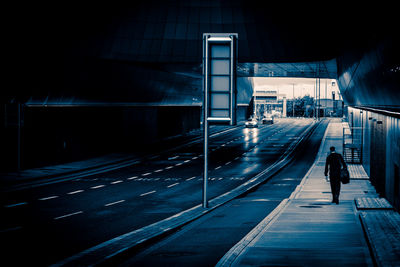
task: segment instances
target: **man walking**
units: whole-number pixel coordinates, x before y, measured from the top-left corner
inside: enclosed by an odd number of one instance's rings
[[[336,153],[335,148],[333,145],[331,148],[330,146],[330,153],[327,158],[326,160],[325,169],[325,176],[329,175],[328,174],[328,170],[329,168],[330,183],[332,195],[332,203],[340,204],[339,203],[339,197],[341,184],[340,177],[340,171],[342,167],[347,169],[347,166],[343,159],[342,155],[338,153]]]

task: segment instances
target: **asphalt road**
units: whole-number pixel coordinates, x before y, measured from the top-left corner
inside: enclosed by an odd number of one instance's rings
[[[38,265],[48,265],[112,238],[161,220],[201,203],[202,185],[202,143],[194,143],[180,148],[167,154],[161,154],[146,161],[141,161],[130,167],[107,173],[9,193],[1,195],[1,215],[0,232],[1,240],[8,246],[1,251],[16,264],[23,261]],[[218,196],[244,183],[279,159],[288,146],[308,127],[313,120],[301,119],[295,120],[283,119],[272,125],[262,125],[257,129],[248,129],[241,127],[210,139],[209,188],[209,199]]]
[[[319,125],[311,136],[301,146],[296,152],[294,160],[270,180],[245,195],[231,201],[199,219],[181,228],[174,233],[165,238],[137,251],[118,262],[118,266],[215,266],[225,253],[239,241],[276,208],[282,200],[289,197],[313,163],[328,122],[324,121]]]

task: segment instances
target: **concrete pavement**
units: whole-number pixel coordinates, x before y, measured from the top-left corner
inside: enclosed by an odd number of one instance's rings
[[[375,219],[365,220],[358,218],[362,212],[357,209],[355,199],[371,199],[370,208],[378,210],[380,206],[372,207],[379,199],[364,170],[361,165],[349,165],[351,180],[350,184],[342,185],[339,205],[332,203],[329,182],[325,181],[324,172],[325,160],[330,146],[335,146],[338,152],[342,153],[342,121],[333,119],[327,129],[318,154],[313,165],[303,179],[301,183],[288,199],[284,200],[280,205],[221,259],[217,266],[371,266],[375,265],[388,266],[387,264],[376,264],[376,258],[388,251],[390,247],[396,247],[400,244],[398,240],[391,237],[399,235],[393,229],[383,240],[393,239],[392,243],[386,241],[386,249],[379,249],[381,243],[368,237],[374,238],[373,234],[364,234],[363,227],[373,233],[388,232],[383,230],[379,230],[382,225],[379,220],[383,216],[374,216]],[[399,266],[399,258],[393,257],[390,266]],[[392,211],[390,218],[397,218],[398,212]],[[371,253],[368,244],[378,247]]]

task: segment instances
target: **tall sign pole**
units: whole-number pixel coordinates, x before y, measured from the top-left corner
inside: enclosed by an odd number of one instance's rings
[[[238,35],[235,33],[204,33],[203,36],[203,123],[204,137],[204,164],[203,185],[202,204],[203,208],[208,208],[208,200],[207,196],[208,182],[208,167],[209,155],[208,151],[209,141],[209,124],[217,124],[236,125],[236,97],[237,99],[236,82],[237,54],[237,41]]]
[[[209,98],[208,96],[209,78],[208,80],[209,72],[209,59],[208,61],[209,55],[208,40],[209,36],[203,34],[203,41],[204,39],[203,48],[203,82],[204,86],[203,107],[203,117],[204,139],[204,164],[203,185],[202,204],[203,208],[208,208],[207,190],[208,184],[208,142],[209,136],[208,132],[209,128],[208,123],[208,115],[209,111],[208,102]]]

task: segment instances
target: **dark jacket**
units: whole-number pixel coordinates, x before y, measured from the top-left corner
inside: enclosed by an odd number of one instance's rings
[[[328,167],[329,169],[329,173],[330,177],[339,178],[340,176],[340,171],[342,166],[344,167],[342,168],[347,168],[347,166],[342,157],[341,154],[334,152],[333,152],[329,154],[326,160],[325,169],[325,177],[328,173]]]

